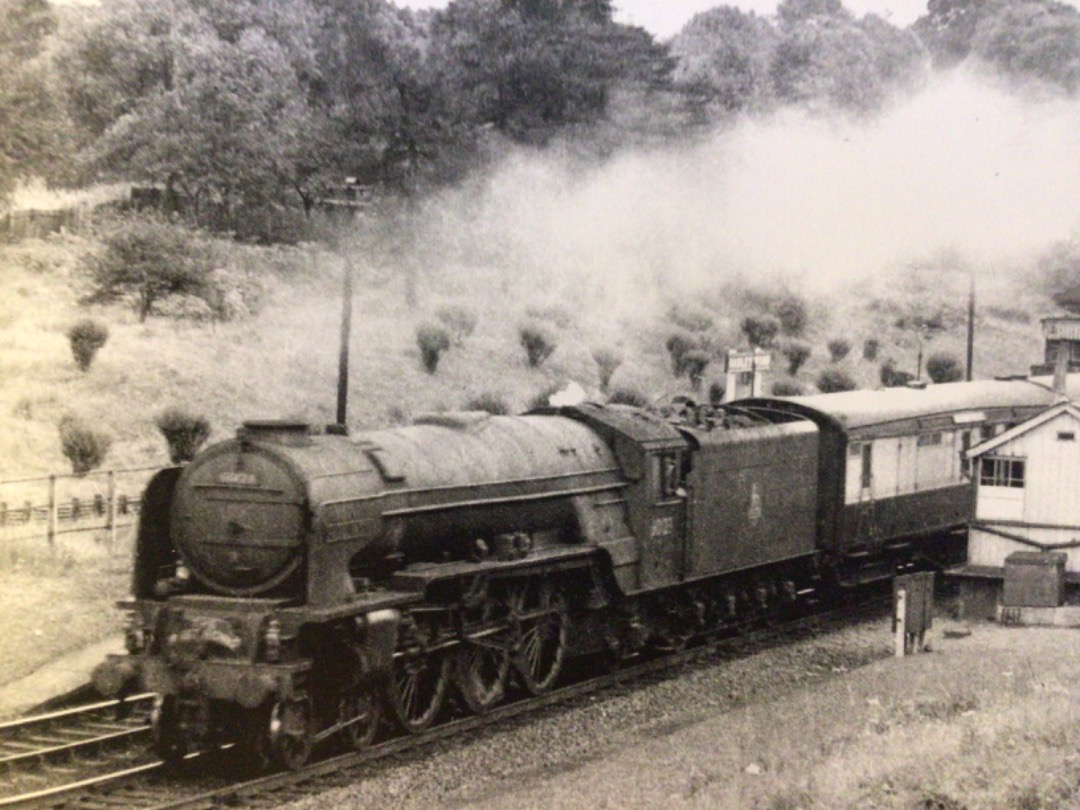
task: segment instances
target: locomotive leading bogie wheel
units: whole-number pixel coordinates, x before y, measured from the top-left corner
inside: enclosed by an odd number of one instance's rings
[[[449,659],[441,652],[425,653],[421,651],[399,653],[395,656],[392,677],[388,687],[388,702],[398,723],[402,729],[410,733],[420,733],[429,727],[440,711],[445,699],[448,681]]]
[[[180,725],[180,714],[178,701],[175,695],[160,695],[155,698],[151,714],[151,729],[153,749],[169,768],[175,768],[182,762],[187,752],[187,745],[184,733]]]
[[[302,699],[282,700],[275,702],[270,714],[268,732],[275,763],[289,770],[298,770],[307,763],[313,747],[312,734],[312,715],[309,700]]]
[[[497,643],[471,642],[466,640],[459,645],[454,654],[454,668],[455,680],[463,700],[471,711],[477,714],[483,714],[499,703],[505,695],[505,686],[510,664],[509,656],[505,647]]]
[[[338,707],[338,723],[344,724],[341,733],[342,746],[349,750],[361,750],[372,743],[376,735],[381,717],[380,702],[370,691],[354,688],[341,696]]]
[[[566,653],[568,630],[568,613],[564,597],[553,588],[550,583],[544,581],[534,588],[523,587],[516,592],[510,604],[518,625],[518,633],[512,658],[514,666],[526,690],[533,694],[540,694],[548,691],[554,686],[561,672]]]

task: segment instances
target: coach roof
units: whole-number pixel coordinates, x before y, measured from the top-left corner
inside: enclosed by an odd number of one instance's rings
[[[935,417],[955,417],[955,423],[983,421],[988,410],[1021,418],[1029,417],[1033,411],[1050,406],[1055,396],[1048,386],[1026,379],[1009,379],[935,384],[920,388],[894,388],[855,391],[784,398],[759,398],[742,403],[769,407],[810,416],[818,421],[828,421],[848,432],[881,428],[898,423],[925,420]],[[966,414],[971,414],[970,420],[963,419]]]

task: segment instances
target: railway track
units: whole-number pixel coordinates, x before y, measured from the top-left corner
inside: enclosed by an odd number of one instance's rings
[[[583,679],[538,697],[524,698],[499,706],[484,714],[450,719],[420,734],[397,736],[362,751],[323,759],[297,772],[278,773],[245,781],[230,781],[217,775],[231,769],[228,750],[189,756],[189,774],[170,775],[159,761],[144,761],[133,766],[128,763],[114,771],[0,798],[0,808],[23,807],[92,810],[121,807],[142,810],[173,810],[227,806],[272,806],[351,782],[375,761],[414,751],[435,742],[493,726],[519,716],[549,708],[607,690],[630,687],[701,662],[716,663],[749,656],[764,649],[832,632],[883,616],[889,600],[876,599],[865,604],[821,613],[779,626],[759,629],[738,636],[712,640],[694,647],[625,666],[608,673]]]

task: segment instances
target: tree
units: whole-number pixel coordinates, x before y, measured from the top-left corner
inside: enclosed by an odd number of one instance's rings
[[[675,86],[690,97],[696,106],[715,106],[730,112],[767,106],[772,96],[769,70],[779,35],[768,21],[750,12],[745,13],[731,6],[721,6],[695,15],[672,41],[671,52],[678,62],[672,77]]]
[[[1071,93],[1080,88],[1080,15],[1074,7],[1050,0],[1031,0],[1001,6],[995,13],[980,20],[971,41],[972,51],[982,60],[996,67],[1007,75],[1026,80],[1036,79],[1058,86]]]
[[[0,0],[0,18],[4,21],[0,28],[0,205],[6,201],[19,182],[49,170],[58,152],[63,121],[49,77],[47,60],[41,56],[45,40],[55,27],[55,20],[47,0]]]
[[[171,295],[184,294],[206,297],[212,292],[210,278],[212,259],[209,246],[189,230],[154,218],[135,218],[122,223],[104,239],[104,251],[99,255],[91,255],[84,264],[91,286],[90,300],[105,301],[133,298],[141,322],[146,320],[158,301]]]

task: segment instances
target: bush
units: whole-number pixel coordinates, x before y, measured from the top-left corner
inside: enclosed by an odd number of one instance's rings
[[[688,352],[683,356],[682,361],[683,370],[689,378],[694,389],[699,391],[705,370],[710,363],[712,358],[710,354],[699,349],[695,349]]]
[[[170,458],[173,464],[180,464],[191,460],[202,444],[208,439],[210,432],[210,424],[206,418],[189,413],[179,408],[171,407],[159,414],[155,420],[155,425],[164,437],[168,445]]]
[[[436,313],[436,317],[447,329],[454,345],[459,347],[463,345],[466,338],[472,335],[477,323],[477,318],[474,312],[468,308],[460,305],[453,305],[440,308]]]
[[[768,315],[762,316],[746,316],[741,323],[741,329],[752,347],[767,348],[771,347],[780,329],[780,323],[775,317]]]
[[[545,326],[535,321],[523,324],[519,328],[519,341],[526,353],[529,367],[538,367],[553,353],[557,346],[554,334]]]
[[[725,384],[719,381],[715,381],[710,384],[708,391],[708,397],[709,403],[715,406],[720,404],[724,401],[724,397],[726,393],[726,388]]]
[[[819,390],[823,393],[830,393],[853,390],[857,387],[853,378],[843,370],[835,368],[829,368],[821,372],[816,380],[816,384]]]
[[[773,383],[771,387],[772,395],[781,397],[792,396],[800,396],[805,392],[799,383],[792,381],[778,380]]]
[[[880,341],[875,338],[870,338],[864,341],[862,350],[864,360],[872,362],[877,358],[880,347]]]
[[[100,467],[111,445],[111,439],[105,434],[95,431],[83,422],[75,417],[69,415],[63,417],[58,425],[62,452],[72,465],[73,473],[80,475]]]
[[[826,343],[830,356],[832,362],[838,362],[842,360],[849,354],[851,347],[850,342],[843,338],[835,338]]]
[[[541,321],[548,321],[560,329],[566,329],[572,322],[572,318],[569,311],[563,306],[556,304],[552,304],[544,306],[531,306],[526,309],[525,314],[531,319]]]
[[[684,359],[687,354],[697,348],[697,342],[694,336],[685,330],[679,330],[670,334],[665,342],[665,346],[671,359],[673,372],[677,377],[685,374]]]
[[[914,375],[896,368],[893,360],[890,358],[884,361],[881,366],[879,376],[881,383],[884,387],[901,387],[905,386],[914,379]]]
[[[642,408],[647,407],[649,403],[648,399],[643,393],[636,389],[628,387],[617,387],[609,393],[608,404],[619,404]]]
[[[438,366],[442,353],[449,349],[451,342],[449,334],[443,326],[435,324],[423,324],[417,328],[416,335],[417,344],[419,348],[424,369],[430,374],[434,374]]]
[[[464,406],[464,410],[469,411],[482,411],[494,415],[506,415],[510,414],[511,410],[509,406],[501,397],[489,392],[485,392],[468,400]]]
[[[90,276],[91,300],[104,302],[133,298],[140,322],[145,321],[159,301],[173,295],[188,294],[208,300],[213,294],[211,279],[213,259],[209,243],[197,233],[180,226],[152,217],[136,217],[123,221],[104,237],[104,251],[99,255],[90,255],[82,265]]]
[[[793,293],[786,293],[775,299],[771,306],[771,310],[775,315],[784,334],[793,337],[799,337],[804,334],[808,320],[807,308],[805,302]]]
[[[76,363],[80,370],[85,372],[89,369],[97,353],[105,344],[109,337],[109,330],[105,325],[92,319],[84,319],[71,326],[66,334]]]
[[[614,373],[623,361],[623,354],[615,347],[597,347],[592,350],[592,357],[597,365],[599,382],[601,390],[606,390]]]
[[[788,361],[788,374],[795,376],[812,354],[811,346],[807,342],[799,340],[790,340],[785,342],[781,348],[781,351]]]
[[[697,307],[684,305],[674,305],[668,310],[667,317],[669,321],[680,328],[689,332],[708,332],[714,328],[715,323],[711,314],[703,309]]]
[[[942,353],[936,353],[929,356],[926,365],[927,374],[934,383],[955,382],[964,379],[964,371],[958,359],[950,354]]]

